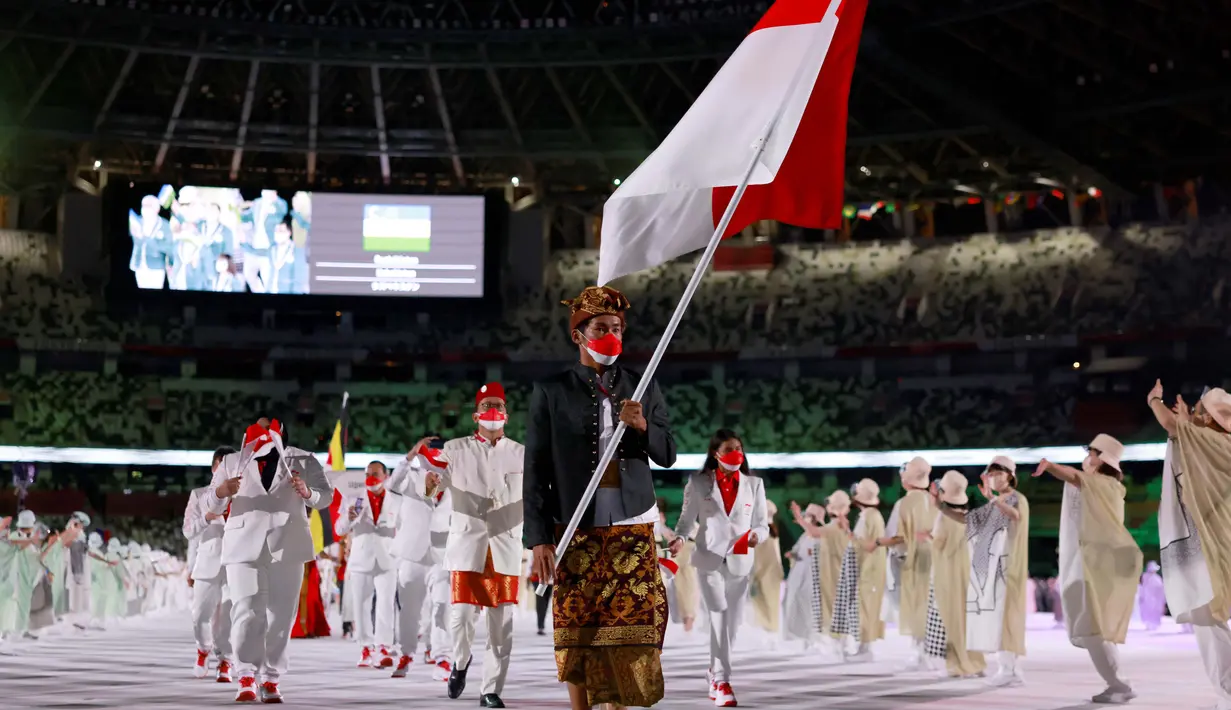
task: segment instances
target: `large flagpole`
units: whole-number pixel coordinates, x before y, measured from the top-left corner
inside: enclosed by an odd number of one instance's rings
[[[777,114],[767,125],[765,129],[753,146],[753,152],[742,178],[725,210],[696,266],[693,274],[647,365],[631,398],[633,402],[641,402],[663,357],[723,238],[765,149],[769,138],[778,122]],[[604,472],[611,462],[628,427],[622,420],[615,429],[612,439],[607,445],[556,550],[553,569],[558,569],[586,510],[597,490]],[[547,586],[541,581],[535,591],[540,597],[546,593]]]

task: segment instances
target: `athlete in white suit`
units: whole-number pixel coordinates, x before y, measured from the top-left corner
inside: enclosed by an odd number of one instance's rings
[[[365,484],[367,489],[363,495],[345,497],[335,527],[336,535],[350,535],[350,553],[347,565],[346,579],[348,587],[352,584],[356,607],[355,638],[362,646],[358,667],[392,667],[396,608],[397,569],[391,548],[396,532],[403,496],[386,490],[387,469],[383,463],[375,460],[367,465]],[[373,592],[376,597],[375,629],[371,612]],[[379,647],[379,660],[372,658]]]
[[[424,614],[428,614],[430,634],[426,647],[434,652],[437,678],[444,681],[451,669],[449,658],[451,647],[447,618],[450,599],[449,573],[444,568],[443,563],[452,507],[451,492],[442,490],[432,497],[427,497],[415,489],[415,477],[411,472],[418,472],[424,459],[411,453],[399,463],[387,484],[389,490],[403,495],[398,529],[393,548],[398,567],[398,596],[400,603],[398,632],[401,655],[393,677],[405,677],[416,653]],[[438,474],[444,471],[445,465],[435,456],[440,452],[429,449],[426,453],[429,468]]]
[[[446,489],[452,493],[453,510],[445,554],[445,568],[450,571],[453,607],[449,626],[454,640],[453,665],[448,688],[449,698],[458,698],[464,690],[479,609],[486,611],[488,640],[480,707],[506,707],[500,697],[506,678],[512,645],[512,627],[521,570],[523,517],[522,489],[524,446],[503,436],[507,415],[503,386],[494,382],[481,387],[475,399],[476,412],[471,416],[480,429],[474,435],[447,441],[438,456],[428,450],[429,440],[420,441],[411,452],[430,457],[446,467],[442,471],[426,469],[433,464],[427,462],[416,476],[416,489],[431,497]]]
[[[227,596],[225,569],[221,561],[222,541],[224,530],[225,516],[208,510],[202,501],[207,501],[213,490],[207,486],[192,491],[185,511],[183,532],[188,541],[188,582],[192,589],[191,611],[197,648],[197,658],[193,669],[195,677],[202,678],[206,675],[208,656],[212,650],[218,658],[216,681],[222,683],[232,682],[230,673],[233,660],[231,642],[231,603]],[[236,452],[230,447],[220,447],[213,455],[212,471],[216,472],[226,456]]]
[[[296,614],[305,563],[314,559],[314,549],[305,506],[324,510],[332,502],[332,489],[318,460],[307,451],[282,445],[281,424],[263,419],[247,430],[242,451],[225,457],[210,483],[215,495],[203,497],[210,512],[221,514],[229,510],[222,542],[222,564],[226,566],[228,590],[232,603],[232,639],[240,681],[236,701],[257,701],[259,691],[262,702],[281,702],[278,681],[287,668],[287,646]],[[262,684],[257,689],[258,673]]]
[[[712,438],[705,466],[702,471],[691,475],[686,485],[682,510],[676,529],[677,538],[671,545],[672,554],[678,554],[685,539],[696,538],[696,548],[692,555],[692,564],[698,570],[701,593],[710,617],[710,665],[708,679],[710,696],[718,707],[734,707],[737,703],[731,687],[730,652],[748,592],[755,557],[748,551],[769,536],[766,498],[762,479],[751,475],[743,453],[742,442],[733,431],[722,429]]]

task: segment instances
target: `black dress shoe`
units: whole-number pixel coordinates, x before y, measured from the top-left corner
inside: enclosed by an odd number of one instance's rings
[[[505,705],[499,696],[494,693],[489,693],[481,696],[479,703],[480,707],[489,708],[505,708]]]
[[[465,668],[455,664],[450,674],[448,681],[447,691],[449,699],[456,699],[460,697],[464,690],[466,683],[466,677],[470,663],[469,660]]]

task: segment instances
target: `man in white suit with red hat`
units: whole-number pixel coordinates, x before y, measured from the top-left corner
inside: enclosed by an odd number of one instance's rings
[[[207,661],[211,650],[217,653],[218,663],[215,680],[221,683],[231,683],[231,605],[226,593],[226,575],[221,556],[225,522],[223,514],[211,512],[202,501],[208,501],[208,497],[214,495],[214,489],[209,486],[192,490],[185,512],[182,532],[189,541],[187,566],[189,571],[188,583],[192,588],[191,609],[194,635],[197,646],[197,655],[193,670],[195,678],[204,678],[207,673]],[[212,471],[216,472],[227,455],[235,453],[232,447],[221,447],[213,454]]]
[[[416,491],[416,480],[426,466],[427,472],[444,473],[447,466],[439,457],[444,444],[437,436],[429,436],[429,443],[441,448],[428,447],[421,457],[412,452],[399,463],[388,482],[388,490],[402,494],[401,512],[392,554],[396,556],[398,597],[400,601],[398,632],[401,655],[392,677],[404,677],[416,654],[425,611],[430,622],[424,632],[430,634],[425,645],[428,651],[428,662],[437,665],[433,675],[439,680],[446,680],[450,671],[451,638],[447,631],[450,599],[450,576],[443,564],[452,508],[452,496],[449,490],[440,490],[430,497]]]
[[[209,511],[226,515],[221,553],[232,605],[232,641],[239,680],[236,702],[282,703],[279,681],[287,669],[287,647],[297,610],[305,563],[315,558],[306,508],[326,509],[332,501],[333,490],[318,459],[309,452],[283,444],[281,423],[263,418],[246,430],[242,451],[226,456],[215,472],[210,487],[215,493],[204,497]]]

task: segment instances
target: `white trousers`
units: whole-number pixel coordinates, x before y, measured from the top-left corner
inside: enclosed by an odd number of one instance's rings
[[[710,670],[716,682],[729,682],[731,678],[731,666],[730,653],[742,614],[750,583],[750,576],[733,575],[725,565],[718,570],[699,574],[701,596],[708,614],[710,623]]]
[[[1117,645],[1096,636],[1077,639],[1079,645],[1087,650],[1096,669],[1110,690],[1117,691],[1129,690],[1131,686],[1120,674]]]
[[[515,604],[503,604],[493,608],[483,608],[469,604],[453,604],[450,623],[454,644],[454,666],[468,670],[472,660],[472,651],[478,614],[482,611],[486,614],[488,637],[481,694],[502,693],[507,674],[512,645],[512,630]]]
[[[347,585],[354,584],[354,628],[355,640],[363,646],[372,646],[376,645],[387,648],[394,645],[396,609],[395,594],[398,584],[398,570],[391,569],[383,571],[369,571],[363,572],[347,570]],[[376,607],[375,626],[371,612],[373,593],[376,597]]]
[[[1207,605],[1191,612],[1191,623],[1205,669],[1215,689],[1219,702],[1217,710],[1231,710],[1231,630],[1226,623],[1215,621]]]
[[[400,560],[397,572],[397,596],[400,607],[398,614],[398,641],[402,655],[413,656],[417,655],[420,631],[429,594],[429,575],[434,567],[405,560]]]
[[[92,601],[90,572],[87,559],[87,568],[82,576],[85,580],[79,583],[70,572],[67,579],[68,609],[68,617],[72,623],[84,627],[90,623],[92,615]]]
[[[232,606],[226,586],[226,572],[215,578],[206,580],[200,579],[194,580],[191,609],[194,637],[199,651],[214,651],[220,659],[232,660],[231,631],[231,620]]]
[[[257,562],[226,565],[227,584],[232,603],[232,644],[236,658],[239,677],[255,677],[259,674],[262,681],[277,682],[288,667],[287,648],[298,605],[300,590],[304,575],[303,562],[273,561],[266,546]]]

